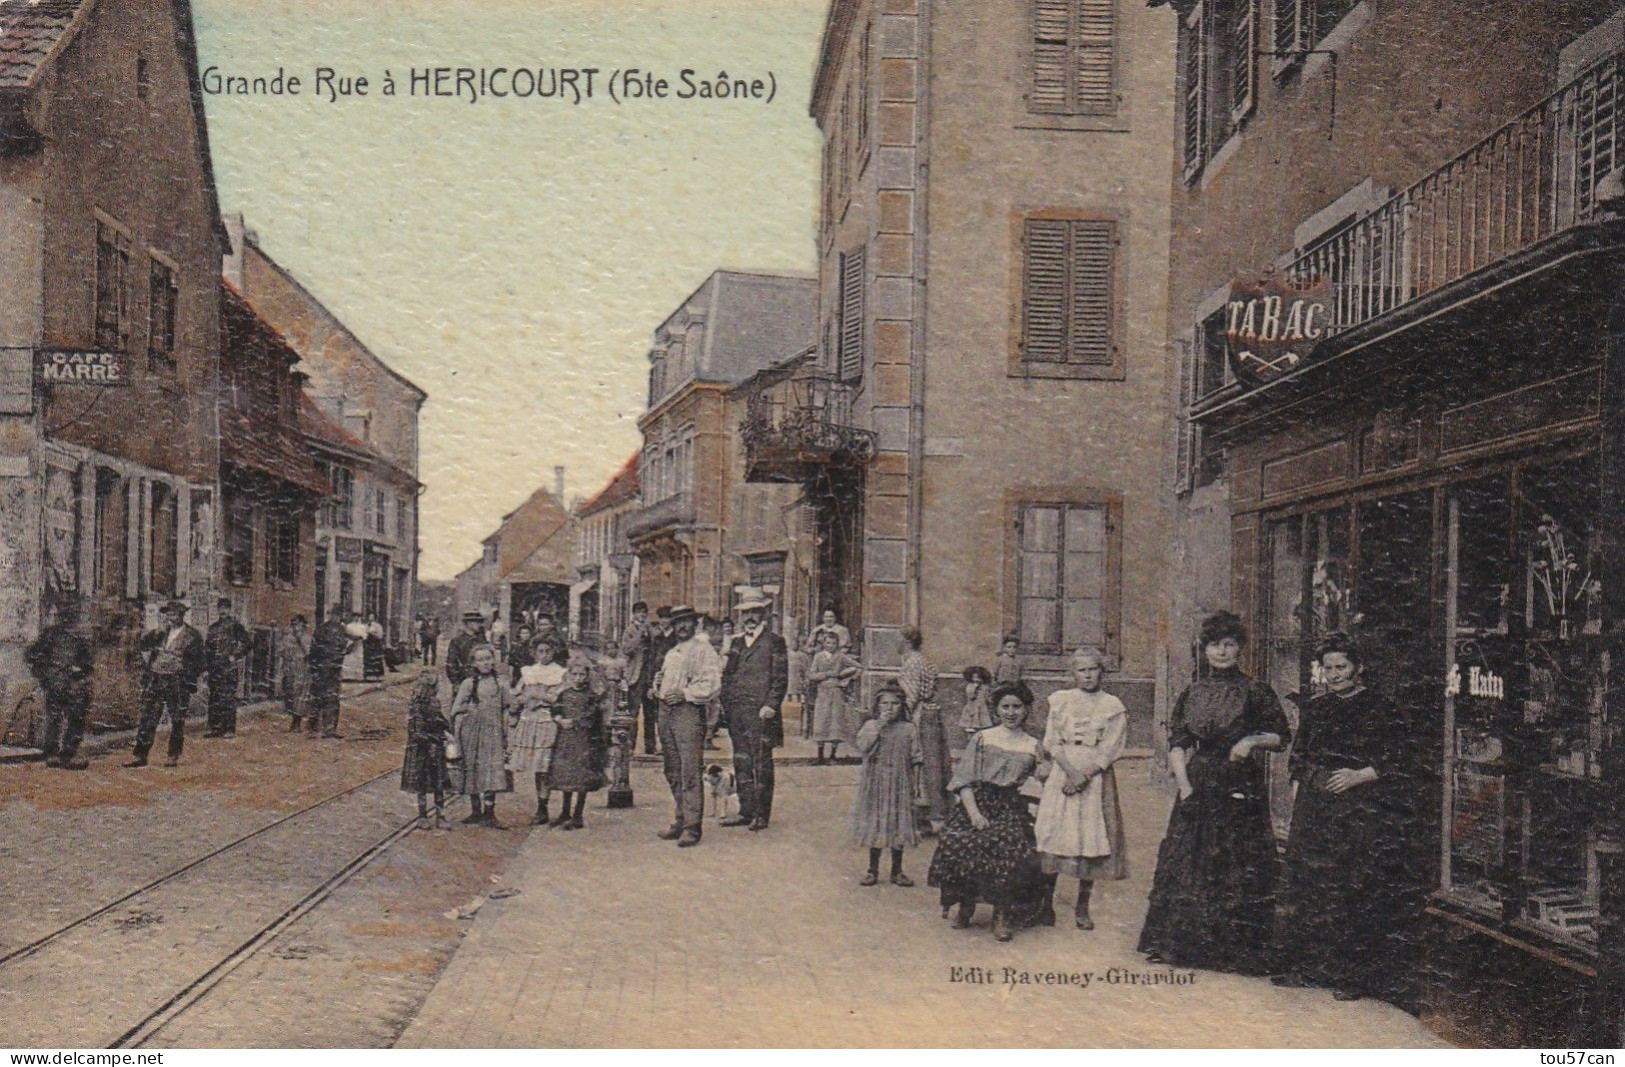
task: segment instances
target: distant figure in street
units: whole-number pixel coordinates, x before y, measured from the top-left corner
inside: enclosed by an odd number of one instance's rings
[[[605,712],[603,699],[590,685],[590,664],[584,656],[577,655],[569,663],[565,687],[555,697],[551,715],[559,731],[546,778],[548,789],[562,792],[562,808],[551,827],[564,830],[583,829],[586,796],[603,787],[603,731]]]
[[[438,655],[438,644],[440,632],[439,618],[436,616],[427,618],[424,623],[425,627],[422,642],[422,654],[425,665],[433,666],[437,663]]]
[[[188,707],[206,667],[203,635],[184,621],[188,610],[184,603],[173,599],[160,609],[164,625],[143,635],[138,645],[143,665],[143,682],[141,712],[132,758],[125,767],[145,767],[161,719],[167,713],[171,721],[166,766],[177,766],[184,746],[184,725]]]
[[[410,654],[412,658],[426,657],[425,650],[427,639],[427,621],[421,613],[415,616],[411,631],[412,648]]]
[[[838,637],[833,630],[821,630],[818,635],[819,651],[814,655],[808,671],[808,681],[815,695],[812,738],[817,744],[816,764],[822,765],[835,758],[840,742],[849,738],[852,732],[847,729],[847,691],[851,683],[861,672],[859,666],[839,650]]]
[[[310,665],[311,638],[307,630],[307,619],[303,614],[294,616],[289,625],[279,638],[277,653],[277,686],[290,720],[289,732],[299,732],[305,718],[309,716],[314,727],[315,717],[311,706],[312,692]]]
[[[809,654],[816,654],[821,648],[820,639],[822,634],[829,633],[835,635],[837,651],[844,652],[851,649],[851,635],[849,629],[837,621],[837,616],[833,610],[827,610],[822,613],[821,622],[810,632],[805,649]]]
[[[363,643],[363,676],[369,680],[383,678],[386,672],[385,635],[384,628],[375,615],[367,615],[366,632]]]
[[[497,674],[495,650],[489,644],[480,644],[472,652],[472,672],[457,688],[452,707],[451,723],[461,755],[461,789],[471,799],[471,814],[462,821],[498,829],[495,807],[496,794],[512,792],[512,774],[506,769],[508,717],[511,699],[509,687]]]
[[[873,714],[858,731],[855,746],[864,760],[851,820],[852,833],[859,844],[869,848],[868,870],[859,884],[866,887],[878,884],[881,852],[889,849],[891,860],[890,883],[905,888],[915,884],[902,870],[903,850],[919,845],[919,838],[914,807],[914,779],[924,757],[915,725],[908,719],[906,694],[894,683],[888,683],[876,693]]]
[[[693,608],[684,606],[671,611],[672,636],[679,642],[666,653],[655,682],[660,704],[660,729],[665,775],[672,792],[675,810],[673,824],[657,836],[664,840],[676,840],[680,848],[699,845],[703,828],[703,758],[706,724],[706,705],[721,684],[721,664],[708,639],[695,631],[699,617]]]
[[[217,617],[210,626],[205,641],[206,662],[209,684],[207,737],[235,737],[241,663],[249,649],[249,636],[246,630],[231,612],[232,606],[230,599],[220,598],[217,602]]]
[[[747,825],[753,831],[766,830],[771,820],[775,788],[774,748],[784,745],[782,710],[789,683],[788,650],[784,639],[767,628],[766,619],[769,603],[760,592],[746,592],[735,609],[740,618],[740,632],[729,645],[724,661],[720,700],[728,728],[739,804],[738,815],[722,821],[723,826]]]
[[[307,737],[316,737],[318,733],[327,738],[339,738],[338,727],[341,710],[341,695],[344,660],[349,641],[345,626],[340,620],[338,611],[333,609],[313,633],[308,658],[311,680],[311,716],[307,721]]]
[[[903,630],[904,651],[901,659],[899,682],[907,697],[909,715],[917,730],[924,755],[920,778],[920,788],[932,832],[940,832],[948,816],[950,806],[946,786],[950,770],[949,746],[940,706],[936,699],[937,668],[922,653],[923,638],[919,629],[910,627]]]
[[[359,612],[351,612],[350,620],[345,626],[346,646],[343,662],[342,677],[344,681],[361,681],[366,679],[366,642],[368,634],[368,626]]]
[[[508,625],[502,618],[501,611],[497,610],[493,614],[488,630],[490,640],[499,659],[505,659],[508,652]]]
[[[438,677],[432,672],[422,672],[415,685],[408,709],[407,740],[401,778],[401,790],[417,794],[418,829],[451,828],[444,810],[444,799],[450,785],[446,754],[446,737],[450,729],[438,693]],[[430,795],[434,803],[432,818],[428,803]]]
[[[1019,657],[1019,637],[1013,634],[1004,636],[995,664],[993,675],[993,684],[1013,684],[1024,680],[1024,667]]]
[[[462,618],[463,631],[449,641],[444,670],[455,695],[461,684],[472,672],[472,653],[476,647],[485,644],[483,628],[484,622],[483,615],[477,610],[464,611]]]
[[[625,664],[623,675],[625,680],[633,713],[633,722],[628,742],[628,757],[637,744],[638,719],[643,718],[646,751],[652,753],[657,730],[656,705],[647,695],[654,673],[658,666],[654,659],[654,635],[649,619],[649,610],[646,602],[638,601],[632,607],[631,618],[619,641],[620,655]]]
[[[86,727],[93,664],[91,647],[79,629],[79,612],[77,602],[64,601],[56,607],[55,619],[25,651],[25,661],[44,694],[45,730],[42,747],[47,766],[73,770],[85,770],[89,764],[77,755]]]
[[[515,708],[517,719],[509,733],[506,767],[513,773],[533,775],[537,797],[536,826],[549,826],[549,801],[547,776],[560,730],[552,715],[554,704],[566,685],[567,670],[555,661],[555,651],[550,639],[538,640],[527,653],[528,662],[518,673]]]
[[[993,725],[990,696],[994,682],[991,673],[984,667],[973,665],[965,669],[962,675],[965,685],[965,698],[959,726],[965,732],[967,744],[970,736]]]

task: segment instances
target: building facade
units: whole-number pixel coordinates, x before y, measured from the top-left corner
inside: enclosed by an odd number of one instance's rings
[[[95,3],[9,4],[0,9],[0,678],[26,679],[19,655],[58,604],[78,606],[95,650],[96,723],[133,724],[139,681],[128,667],[136,639],[168,597],[188,599],[192,624],[207,627],[214,604],[218,454],[216,419],[220,263],[225,244],[214,188],[189,4],[107,0]],[[46,360],[67,371],[46,382]],[[8,718],[17,687],[5,697]]]
[[[1130,0],[1004,0],[976,5],[897,0],[834,0],[826,26],[810,109],[825,137],[819,234],[819,388],[841,400],[805,417],[850,419],[837,429],[872,434],[875,454],[817,474],[824,599],[860,642],[870,683],[896,669],[902,628],[920,626],[927,656],[946,669],[989,663],[1005,634],[1016,635],[1038,690],[1064,682],[1069,649],[1099,645],[1121,665],[1108,684],[1130,709],[1134,744],[1149,741],[1160,642],[1159,607],[1168,538],[1161,457],[1169,419],[1166,305],[1173,15]]]
[[[370,458],[361,464],[330,456],[329,480],[338,494],[333,506],[323,511],[317,530],[318,552],[316,577],[322,609],[374,617],[384,625],[390,642],[407,642],[413,617],[419,549],[419,415],[427,394],[384,362],[291,274],[264,251],[239,215],[226,219],[233,247],[224,271],[260,316],[281,334],[300,355],[309,393],[325,417],[362,445]]]
[[[781,497],[785,491],[769,486],[745,487],[739,432],[743,409],[732,388],[758,371],[808,348],[814,337],[815,283],[811,278],[721,270],[712,274],[656,332],[650,355],[649,406],[638,423],[645,440],[639,463],[640,506],[625,518],[625,535],[638,560],[639,596],[653,607],[687,604],[704,613],[724,615],[734,602],[734,588],[749,584],[751,563],[744,551],[759,552],[759,546],[741,544],[733,531],[736,508],[753,509],[758,496]]]
[[[576,582],[572,596],[571,631],[579,640],[602,647],[615,641],[629,620],[638,580],[637,558],[625,537],[625,522],[628,514],[639,507],[639,454],[634,454],[602,490],[575,508],[577,524]]]
[[[1416,834],[1408,858],[1424,940],[1414,1007],[1440,1032],[1472,1045],[1620,1045],[1625,991],[1625,837],[1616,800],[1622,773],[1616,669],[1621,631],[1622,371],[1621,84],[1625,13],[1616,2],[1498,4],[1465,0],[1411,6],[1337,0],[1179,0],[1179,154],[1174,173],[1170,343],[1182,359],[1182,416],[1176,438],[1177,556],[1171,575],[1169,689],[1191,677],[1197,620],[1215,608],[1234,608],[1253,628],[1248,665],[1294,705],[1320,688],[1312,650],[1329,631],[1348,630],[1369,648],[1366,681],[1394,699],[1414,745],[1406,792]],[[1274,795],[1278,833],[1290,834],[1291,794],[1278,756]]]
[[[478,611],[490,622],[498,613],[508,622],[510,639],[521,621],[547,615],[563,628],[570,623],[571,590],[577,583],[578,524],[563,502],[564,468],[555,468],[554,488],[537,488],[518,508],[504,516],[498,528],[482,541],[482,557],[456,577],[458,613]]]

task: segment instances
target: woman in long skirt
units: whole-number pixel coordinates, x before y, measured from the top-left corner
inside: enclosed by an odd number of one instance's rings
[[[1045,887],[1039,864],[1028,799],[1019,788],[1037,769],[1042,754],[1038,742],[1022,729],[1031,709],[1032,693],[1023,683],[995,688],[992,701],[1000,724],[974,735],[947,786],[960,802],[952,809],[929,868],[928,884],[940,890],[944,911],[957,904],[954,928],[968,928],[978,903],[992,904],[995,939],[1009,942],[1016,926],[1026,923],[1043,904]]]
[[[899,683],[907,696],[909,714],[918,732],[923,755],[920,779],[920,788],[930,826],[933,832],[940,832],[948,816],[950,804],[946,787],[949,774],[949,747],[940,706],[935,699],[937,670],[922,654],[922,633],[911,626],[901,633],[906,648],[900,664]]]
[[[891,884],[910,888],[914,883],[902,870],[903,851],[919,843],[914,807],[914,773],[924,760],[918,734],[907,714],[906,695],[898,685],[888,684],[876,693],[873,714],[858,731],[854,746],[864,759],[851,822],[854,839],[869,849],[869,867],[860,884],[867,887],[879,882],[879,862],[883,849],[891,852]]]
[[[471,814],[462,821],[499,828],[495,816],[496,793],[512,792],[512,775],[506,768],[508,715],[511,698],[509,688],[496,672],[496,653],[490,645],[481,645],[471,654],[474,672],[459,685],[452,709],[452,723],[461,756],[461,788],[471,799]]]
[[[1297,788],[1286,858],[1287,876],[1280,924],[1283,974],[1275,980],[1283,986],[1316,985],[1331,989],[1340,1001],[1375,996],[1408,1008],[1411,1003],[1417,920],[1423,894],[1417,890],[1418,851],[1411,803],[1409,741],[1404,724],[1393,703],[1361,684],[1362,655],[1348,636],[1334,633],[1320,648],[1317,659],[1328,691],[1305,704],[1291,757],[1291,773]]]
[[[813,714],[812,740],[818,745],[817,763],[822,764],[835,756],[840,742],[850,739],[853,732],[847,728],[847,688],[860,671],[838,648],[836,633],[824,631],[818,634],[819,650],[814,656],[806,677],[815,694]]]
[[[1082,931],[1095,929],[1088,909],[1096,879],[1122,880],[1128,874],[1122,819],[1113,764],[1123,753],[1127,729],[1126,710],[1118,698],[1102,691],[1105,659],[1097,649],[1081,648],[1072,656],[1072,668],[1076,687],[1051,694],[1043,748],[1054,764],[1044,787],[1035,829],[1042,868],[1047,876],[1066,875],[1079,879],[1074,922]]]
[[[1240,618],[1223,611],[1204,621],[1199,640],[1208,671],[1179,696],[1170,720],[1170,764],[1179,790],[1160,849],[1139,949],[1156,962],[1251,974],[1269,974],[1278,860],[1271,822],[1265,765],[1254,752],[1281,750],[1291,739],[1290,725],[1272,688],[1243,674],[1237,665],[1248,636]]]

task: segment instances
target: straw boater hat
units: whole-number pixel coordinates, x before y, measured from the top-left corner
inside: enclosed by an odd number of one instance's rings
[[[467,610],[462,613],[462,621],[473,621],[484,622],[484,618],[483,613],[477,610]]]
[[[672,625],[683,621],[698,621],[698,612],[690,605],[682,605],[673,608],[667,621]]]
[[[754,610],[765,610],[770,607],[770,603],[760,589],[750,589],[741,594],[741,599],[733,608],[735,615]]]

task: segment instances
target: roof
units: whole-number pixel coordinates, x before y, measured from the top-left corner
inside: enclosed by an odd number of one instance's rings
[[[578,508],[577,515],[582,516],[593,514],[637,498],[640,491],[640,453],[634,453],[605,487]]]
[[[481,540],[485,545],[496,541],[497,549],[495,580],[505,580],[562,531],[569,533],[569,551],[573,553],[574,547],[572,528],[574,520],[562,503],[547,488],[538,488],[517,508],[507,514],[494,532]]]
[[[333,490],[317,471],[297,424],[280,420],[277,413],[257,406],[241,408],[224,400],[219,407],[219,426],[222,461],[251,470],[314,494],[325,495]],[[244,299],[228,282],[221,281],[220,327],[222,358],[243,367],[268,359],[276,362],[272,372],[291,376],[291,368],[298,360],[298,355],[276,331],[257,316]]]
[[[309,393],[301,390],[300,429],[303,434],[317,443],[339,452],[372,462],[382,462],[381,458],[360,439],[351,434],[321,410]]]
[[[70,39],[81,14],[92,6],[90,0],[0,0],[0,88],[26,88],[32,85],[39,72]]]

